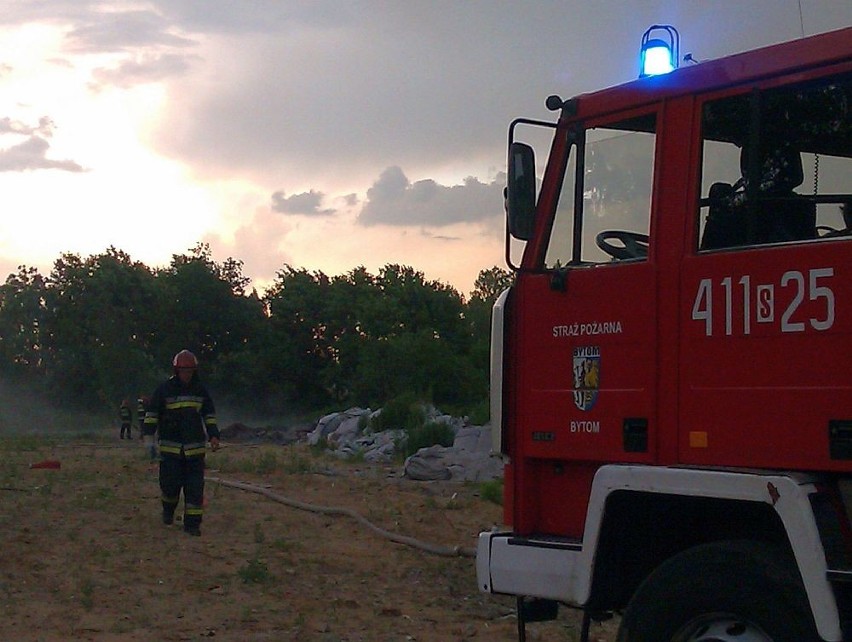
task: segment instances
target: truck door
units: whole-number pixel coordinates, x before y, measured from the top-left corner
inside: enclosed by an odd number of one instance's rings
[[[852,82],[848,74],[785,84],[776,80],[767,88],[744,88],[706,97],[701,103],[703,156],[695,244],[683,263],[680,298],[683,343],[680,355],[679,460],[689,464],[808,469],[847,469],[852,455],[852,367],[852,314],[852,138],[849,127]]]
[[[601,462],[650,461],[654,416],[656,290],[654,286],[654,256],[651,220],[656,141],[655,113],[631,114],[556,133],[571,138],[567,159],[551,156],[550,164],[562,164],[566,169],[554,178],[549,168],[539,201],[539,214],[553,204],[539,235],[527,248],[514,292],[513,315],[517,385],[516,414],[519,460],[515,462],[516,481],[528,490],[516,494],[515,527],[519,532],[538,532],[580,537],[584,522],[587,498],[593,474]],[[559,511],[552,506],[563,497],[575,498],[572,502],[559,501]]]

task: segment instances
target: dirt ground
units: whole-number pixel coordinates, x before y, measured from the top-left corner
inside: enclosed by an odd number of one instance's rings
[[[227,444],[207,458],[206,510],[200,539],[183,533],[180,525],[161,524],[156,465],[149,462],[138,440],[0,437],[0,531],[3,541],[0,569],[0,640],[54,642],[76,640],[104,642],[214,639],[224,642],[281,641],[443,642],[450,640],[517,640],[513,599],[478,593],[473,558],[436,555],[388,540],[349,516],[321,514],[288,506],[266,496],[214,482],[210,478],[256,485],[275,495],[311,505],[351,509],[379,528],[437,546],[474,549],[478,532],[501,522],[502,507],[481,497],[483,487],[471,483],[417,482],[402,478],[402,466],[344,462],[301,446]],[[564,607],[555,622],[529,624],[527,640],[578,640],[579,616]],[[592,640],[612,640],[612,624],[594,626]],[[60,469],[29,468],[46,460],[59,461]]]

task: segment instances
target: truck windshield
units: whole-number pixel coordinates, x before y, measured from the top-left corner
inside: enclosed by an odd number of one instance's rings
[[[587,129],[583,133],[585,142],[572,149],[560,195],[545,258],[545,268],[556,269],[568,265],[594,264],[626,260],[643,260],[647,258],[647,250],[656,136],[654,116],[646,117]],[[575,192],[578,187],[577,154],[583,154],[582,211],[574,212]],[[576,248],[574,236],[578,229],[580,238]]]

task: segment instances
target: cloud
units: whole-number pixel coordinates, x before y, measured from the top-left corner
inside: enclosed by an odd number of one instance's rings
[[[160,124],[157,144],[163,153],[203,167],[212,174],[219,171],[250,173],[268,182],[286,174],[290,187],[346,177],[354,182],[365,182],[387,165],[389,160],[423,173],[436,163],[452,162],[463,155],[486,167],[502,160],[506,125],[520,106],[512,100],[524,67],[520,57],[504,60],[511,48],[490,49],[468,40],[449,14],[439,20],[399,5],[391,9],[370,1],[351,19],[322,20],[322,15],[287,34],[262,32],[246,36],[211,34],[197,52],[216,73],[216,83],[200,75],[168,90],[194,118],[188,119],[173,111]],[[476,78],[493,66],[506,69],[508,73],[483,86]],[[237,137],[221,123],[244,123]],[[541,101],[535,87],[524,87]]]
[[[148,10],[130,10],[126,11],[107,8],[94,10],[71,29],[66,36],[69,51],[79,53],[97,53],[121,51],[134,51],[141,47],[161,46],[174,47],[187,47],[193,45],[193,40],[177,32],[172,23],[160,13]]]
[[[48,117],[45,116],[40,118],[37,125],[33,126],[24,123],[7,117],[0,118],[0,134],[11,134],[32,135],[39,134],[47,139],[52,135],[54,128],[54,122]]]
[[[96,85],[110,85],[127,88],[140,84],[157,82],[185,74],[191,67],[191,61],[197,61],[199,57],[190,55],[168,54],[147,54],[123,60],[113,67],[95,69],[92,73]]]
[[[288,237],[293,233],[293,226],[282,217],[277,215],[265,207],[256,207],[251,218],[233,232],[232,238],[228,239],[216,233],[208,233],[202,240],[209,243],[218,261],[227,255],[244,261],[244,274],[252,278],[253,286],[261,290],[271,283],[273,275],[286,264],[294,263],[292,251],[287,246]]]
[[[406,226],[441,227],[458,223],[490,221],[502,214],[502,191],[506,176],[501,173],[490,183],[485,183],[474,177],[465,178],[462,185],[445,186],[431,179],[425,179],[412,183],[398,166],[392,166],[385,169],[380,176],[367,191],[367,198],[357,221],[362,225],[368,226],[380,224]]]
[[[39,136],[33,135],[23,142],[0,151],[0,172],[48,169],[56,169],[71,172],[83,172],[84,168],[72,160],[52,160],[45,157],[49,148],[49,143]]]
[[[0,135],[26,136],[25,140],[19,143],[0,150],[0,172],[19,171],[45,169],[57,169],[70,172],[83,172],[84,168],[73,160],[56,160],[48,159],[47,155],[50,145],[46,139],[52,137],[55,126],[51,118],[44,116],[38,119],[37,125],[29,125],[23,122],[6,117],[0,118]]]
[[[319,209],[324,198],[324,193],[311,190],[311,191],[293,195],[288,197],[283,191],[277,191],[272,194],[272,202],[271,206],[273,211],[286,214],[317,215],[332,215],[337,211],[333,209]]]

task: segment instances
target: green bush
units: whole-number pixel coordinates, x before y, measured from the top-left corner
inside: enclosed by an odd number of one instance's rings
[[[404,458],[416,453],[421,448],[429,447],[435,445],[448,446],[452,446],[455,436],[451,426],[442,422],[427,422],[421,426],[406,430],[406,437],[401,448]]]
[[[468,416],[469,421],[472,425],[481,426],[486,424],[490,418],[490,402],[487,398],[475,405],[471,408]]]
[[[404,430],[408,432],[422,427],[426,417],[422,402],[412,393],[405,393],[391,400],[383,407],[381,412],[372,420],[371,427],[374,432],[381,432],[385,430]]]
[[[358,429],[360,433],[369,432],[370,428],[370,414],[366,413],[360,416],[358,420]]]

